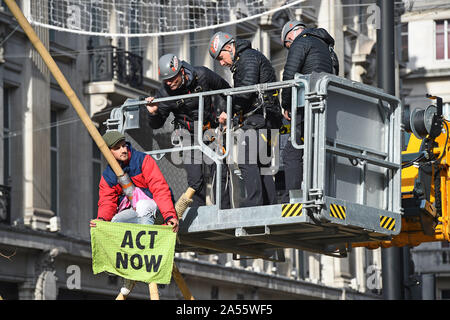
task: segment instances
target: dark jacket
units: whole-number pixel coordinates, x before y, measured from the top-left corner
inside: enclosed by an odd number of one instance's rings
[[[135,186],[141,188],[145,194],[155,201],[164,219],[164,223],[173,218],[178,218],[174,206],[174,200],[173,195],[155,160],[151,156],[136,150],[127,142],[129,159],[126,163],[119,161],[124,172],[128,174]],[[124,196],[116,175],[108,164],[102,175],[99,186],[98,217],[110,222],[114,215],[118,213],[118,207]]]
[[[330,50],[330,46],[333,47],[335,42],[329,33],[325,29],[319,28],[310,28],[304,30],[300,35],[295,38],[289,50],[283,74],[282,81],[294,79],[295,73],[306,74],[310,74],[313,72],[321,72],[334,73],[332,54],[335,56],[334,51]],[[288,89],[284,89],[282,93],[282,105],[284,109],[290,109],[291,103],[291,88]],[[338,70],[337,57],[335,57],[335,66]]]
[[[235,62],[231,68],[233,75],[234,87],[248,86],[263,83],[275,82],[276,78],[275,71],[270,62],[262,53],[254,49],[252,49],[250,41],[246,40],[236,39],[236,43]],[[250,93],[234,96],[233,97],[234,111],[242,110],[244,114],[254,109],[254,105],[258,102],[258,93]],[[275,92],[267,92],[267,96],[272,96]]]
[[[189,94],[204,91],[210,91],[230,88],[229,84],[221,77],[206,67],[200,66],[194,67],[182,60],[182,66],[188,76],[188,81],[178,89],[172,91],[164,82],[155,96],[157,98],[181,95]],[[158,106],[158,112],[154,115],[149,115],[149,124],[154,130],[162,127],[171,112],[175,115],[175,123],[193,133],[194,129],[194,121],[198,121],[198,98],[190,98],[190,99],[167,101],[169,102],[160,102]],[[204,99],[204,123],[211,122],[215,122],[219,111],[224,109],[225,99],[220,96],[206,96]]]

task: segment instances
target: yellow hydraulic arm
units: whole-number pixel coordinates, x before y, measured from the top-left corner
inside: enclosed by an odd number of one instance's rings
[[[402,224],[401,232],[390,240],[369,242],[353,243],[351,247],[366,247],[371,249],[391,247],[416,246],[424,242],[445,241],[450,241],[450,226],[449,222],[450,208],[449,200],[450,186],[450,155],[448,151],[450,147],[449,136],[449,124],[438,111],[439,116],[432,119],[440,122],[438,133],[435,132],[435,138],[428,135],[422,139],[416,136],[416,132],[410,135],[406,151],[402,151],[402,156],[411,155],[418,155],[415,159],[403,164],[402,175],[402,202],[406,199],[414,200],[412,198],[417,197],[417,182],[420,180],[421,170],[424,164],[428,164],[428,171],[430,185],[428,195],[426,198],[421,197],[420,204],[417,208],[418,214],[413,216],[406,214],[402,217]],[[436,97],[429,97],[433,99],[440,99]],[[429,146],[427,152],[426,144]]]

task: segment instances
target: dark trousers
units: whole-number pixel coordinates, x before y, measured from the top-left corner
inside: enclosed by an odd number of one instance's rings
[[[259,163],[259,147],[267,148],[269,147],[266,142],[262,139],[258,130],[264,128],[265,128],[265,121],[262,115],[254,115],[249,117],[246,124],[242,128],[245,134],[247,130],[254,130],[256,138],[252,141],[248,135],[245,135],[244,144],[244,148],[240,149],[243,153],[243,155],[239,155],[238,165],[243,178],[246,191],[246,198],[241,202],[240,206],[243,207],[258,206],[276,203],[276,192],[274,180],[272,175],[261,175],[261,168],[267,165]],[[269,136],[267,140],[271,140]]]
[[[284,168],[285,184],[285,192],[282,197],[282,203],[289,203],[290,199],[289,194],[289,190],[301,189],[301,187],[303,176],[303,150],[294,148],[291,142],[291,138],[290,137],[284,148],[281,155],[283,163]],[[303,123],[302,119],[301,114],[297,114],[297,122],[295,126],[296,134],[296,141],[299,145],[303,144],[301,137],[303,137]],[[291,130],[294,129],[291,124]]]
[[[192,199],[193,201],[192,206],[194,207],[203,206],[207,203],[205,202],[206,196],[206,187],[204,181],[203,168],[203,164],[187,164],[183,164],[187,174],[187,182],[189,187],[194,188],[195,192]]]
[[[192,207],[197,207],[206,205],[206,186],[204,174],[205,165],[206,166],[210,165],[204,163],[202,153],[198,150],[192,150],[185,153],[184,158],[184,165],[187,175],[187,180],[188,186],[193,188],[196,191],[193,197]],[[227,180],[227,170],[225,165],[222,165],[221,198],[221,209],[227,209],[231,207],[230,202],[229,190]],[[215,175],[215,169],[216,165],[212,164],[212,171]],[[215,191],[215,186],[212,187]]]

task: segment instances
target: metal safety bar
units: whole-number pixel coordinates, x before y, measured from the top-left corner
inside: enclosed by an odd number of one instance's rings
[[[311,144],[312,138],[310,124],[310,114],[305,110],[309,110],[309,102],[305,96],[309,91],[309,83],[299,74],[295,74],[294,80],[299,81],[302,83],[305,93],[304,93],[302,101],[298,102],[299,96],[298,94],[299,90],[292,90],[291,113],[291,143],[294,148],[299,149],[304,149],[304,153],[303,157],[304,159],[303,180],[302,178],[303,184],[302,188],[303,200],[306,203],[308,199],[310,182],[311,179],[310,176],[305,168],[310,168],[311,163],[312,161],[311,156],[306,156],[311,154]],[[296,139],[297,132],[296,128],[297,118],[297,109],[302,107],[305,109],[304,116],[305,114],[303,133],[304,139],[303,146],[298,144]]]
[[[372,164],[387,169],[388,181],[387,187],[389,192],[385,193],[386,210],[397,212],[401,212],[401,204],[398,198],[401,193],[401,165],[400,152],[393,152],[402,148],[399,144],[401,131],[394,128],[400,128],[401,114],[401,103],[399,99],[377,88],[331,75],[326,75],[318,80],[305,96],[305,133],[304,143],[305,149],[304,162],[304,170],[310,169],[310,172],[304,172],[305,192],[309,189],[323,190],[325,183],[325,176],[326,152],[351,159],[357,159],[362,163],[363,169],[362,175],[366,175],[367,164]],[[318,116],[321,112],[326,112],[328,101],[322,98],[329,96],[329,90],[334,92],[335,88],[349,92],[349,96],[365,100],[378,100],[378,106],[384,107],[379,111],[387,114],[389,121],[382,115],[385,126],[385,150],[379,151],[334,140],[334,145],[329,145],[327,137],[327,124],[326,116]],[[311,164],[313,153],[319,157]],[[382,101],[387,103],[388,107],[384,106]],[[327,150],[320,153],[319,150]],[[313,181],[308,180],[312,176]],[[362,182],[362,188],[366,187]],[[313,106],[314,102],[318,106]],[[310,129],[314,125],[313,131]],[[360,189],[362,194],[364,190]]]

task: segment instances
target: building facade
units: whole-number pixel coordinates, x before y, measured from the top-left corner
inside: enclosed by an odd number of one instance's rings
[[[98,181],[106,163],[65,96],[20,28],[4,5],[0,14],[0,104],[1,147],[0,169],[0,295],[5,299],[114,299],[121,285],[121,278],[107,274],[92,275],[89,220],[97,216]],[[345,258],[337,258],[294,249],[285,249],[286,262],[278,263],[258,259],[234,260],[231,254],[202,256],[195,253],[176,253],[175,261],[196,299],[381,299],[381,251],[356,248]],[[231,73],[215,63],[208,54],[207,44],[215,29],[175,36],[139,38],[114,38],[87,36],[36,27],[37,32],[102,134],[105,129],[104,122],[113,108],[121,105],[126,99],[153,94],[159,86],[157,62],[160,55],[171,52],[194,65],[206,65],[231,82]],[[326,28],[336,40],[335,50],[339,58],[341,76],[369,84],[376,84],[375,60],[376,26],[376,9],[370,1],[323,0],[302,2],[300,6],[222,29],[247,39],[270,59],[280,80],[287,52],[280,43],[279,35],[284,22],[294,18],[301,19],[309,25]],[[171,147],[160,137],[172,130],[169,120],[162,129],[152,131],[144,126],[141,132],[129,132],[129,137],[145,150]],[[185,189],[185,173],[165,158],[158,162],[177,198]],[[182,299],[181,293],[175,284],[160,287],[160,299]],[[148,288],[139,283],[130,298],[148,299]],[[237,19],[245,14],[245,7],[238,5],[232,13]],[[29,1],[18,1],[25,13],[33,8]],[[404,76],[405,87],[418,81]],[[409,38],[409,52],[413,53]]]

